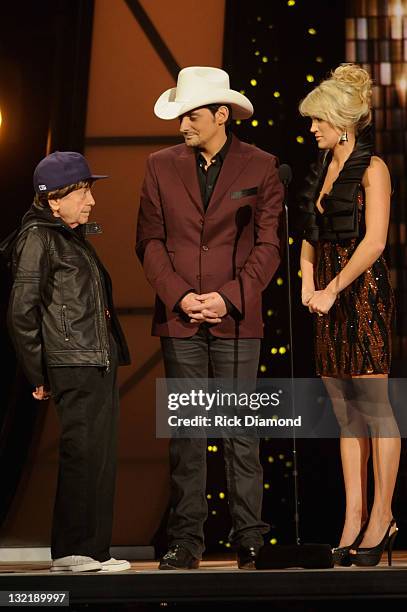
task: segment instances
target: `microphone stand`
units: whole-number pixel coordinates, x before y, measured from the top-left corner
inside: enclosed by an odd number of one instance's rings
[[[281,177],[284,187],[284,199],[283,203],[284,209],[284,217],[285,225],[284,230],[286,246],[286,265],[287,277],[288,299],[289,329],[290,363],[291,392],[292,412],[293,421],[296,415],[295,411],[294,378],[293,339],[292,316],[292,302],[291,277],[289,231],[288,210],[288,206],[287,202],[288,196],[288,186],[291,179],[291,170]],[[300,546],[299,515],[298,471],[297,462],[297,452],[295,426],[293,424],[293,443],[292,447],[293,463],[294,491],[294,513],[295,535],[296,544]],[[288,166],[284,165],[282,167],[288,169]]]
[[[281,569],[291,567],[301,567],[313,569],[331,568],[334,564],[330,544],[301,544],[299,530],[299,506],[297,452],[295,427],[293,423],[293,465],[294,487],[294,515],[296,543],[292,545],[265,545],[260,549],[256,564],[256,569]],[[281,241],[285,240],[287,256],[286,258],[289,314],[289,329],[291,380],[291,396],[293,421],[295,417],[295,393],[294,376],[292,310],[291,273],[290,264],[288,210],[287,199],[288,186],[292,177],[291,167],[283,163],[279,169],[280,179],[284,186],[284,197],[283,201],[284,211],[284,231],[285,237]]]

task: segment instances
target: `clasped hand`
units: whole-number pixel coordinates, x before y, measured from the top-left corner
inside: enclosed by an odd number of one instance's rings
[[[215,292],[204,294],[188,293],[181,301],[180,306],[185,313],[189,318],[191,323],[199,323],[206,322],[214,324],[220,322],[223,316],[227,315],[227,310],[225,302],[219,293]]]
[[[303,305],[307,306],[310,312],[319,314],[321,316],[328,313],[330,309],[336,300],[337,294],[327,288],[322,290],[312,291],[303,291],[302,296],[302,301]]]

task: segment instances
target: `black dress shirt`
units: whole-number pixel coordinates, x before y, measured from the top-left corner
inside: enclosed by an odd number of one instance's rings
[[[204,209],[206,210],[213,192],[225,158],[229,150],[232,139],[231,132],[222,148],[211,158],[211,162],[206,170],[207,162],[198,147],[195,152],[196,156],[198,177]],[[225,302],[228,313],[233,315],[235,312],[235,308],[225,296],[220,293]],[[193,292],[189,290],[182,295],[174,308],[174,311],[185,314],[179,304],[186,295]],[[203,323],[204,327],[211,324]]]
[[[207,165],[207,161],[198,148],[196,150],[197,170],[202,199],[205,210],[207,209],[211,197],[214,190],[225,158],[229,150],[232,138],[231,134],[229,134],[225,143],[219,152],[213,156],[207,169],[205,169]]]

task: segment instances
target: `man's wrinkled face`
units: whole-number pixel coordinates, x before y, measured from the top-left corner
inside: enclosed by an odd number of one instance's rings
[[[55,217],[60,217],[68,225],[73,228],[79,225],[87,223],[91,211],[95,203],[90,187],[82,187],[71,192],[62,198],[54,200],[49,200],[49,204]]]
[[[218,110],[215,115],[207,108],[200,108],[187,112],[179,118],[180,122],[180,131],[184,138],[186,146],[203,148],[212,138],[218,134],[221,129],[223,130],[223,123],[218,123],[217,118]]]

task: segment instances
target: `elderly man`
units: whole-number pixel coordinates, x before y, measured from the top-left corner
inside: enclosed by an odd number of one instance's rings
[[[152,334],[160,336],[167,378],[203,378],[208,376],[210,366],[214,377],[256,379],[263,327],[261,308],[262,291],[267,287],[279,264],[278,222],[282,206],[283,189],[278,176],[275,157],[253,146],[240,142],[229,130],[231,119],[248,119],[254,110],[246,96],[230,89],[228,73],[213,67],[188,67],[180,71],[176,87],[164,92],[155,104],[155,115],[166,120],[178,118],[185,143],[156,152],[149,157],[141,198],[136,249],[148,280],[157,294]],[[203,526],[207,516],[206,489],[206,440],[175,437],[170,440],[171,508],[168,527],[169,549],[160,562],[160,569],[189,569],[198,567],[204,548]],[[261,518],[263,481],[257,441],[249,436],[223,440],[232,528],[229,539],[237,551],[238,566],[243,569],[254,567],[257,554],[269,526]]]
[[[51,549],[53,572],[120,571],[131,568],[129,562],[111,558],[109,550],[111,540],[116,464],[116,444],[119,407],[117,381],[117,366],[129,363],[128,348],[114,310],[110,277],[86,237],[86,233],[100,233],[98,224],[87,223],[95,202],[91,190],[93,182],[106,176],[92,174],[85,158],[80,153],[56,151],[41,160],[34,172],[34,202],[23,218],[21,228],[11,242],[14,282],[9,303],[8,320],[17,355],[33,388],[33,396],[38,400],[46,400],[52,393],[61,427],[59,473],[53,519]]]

